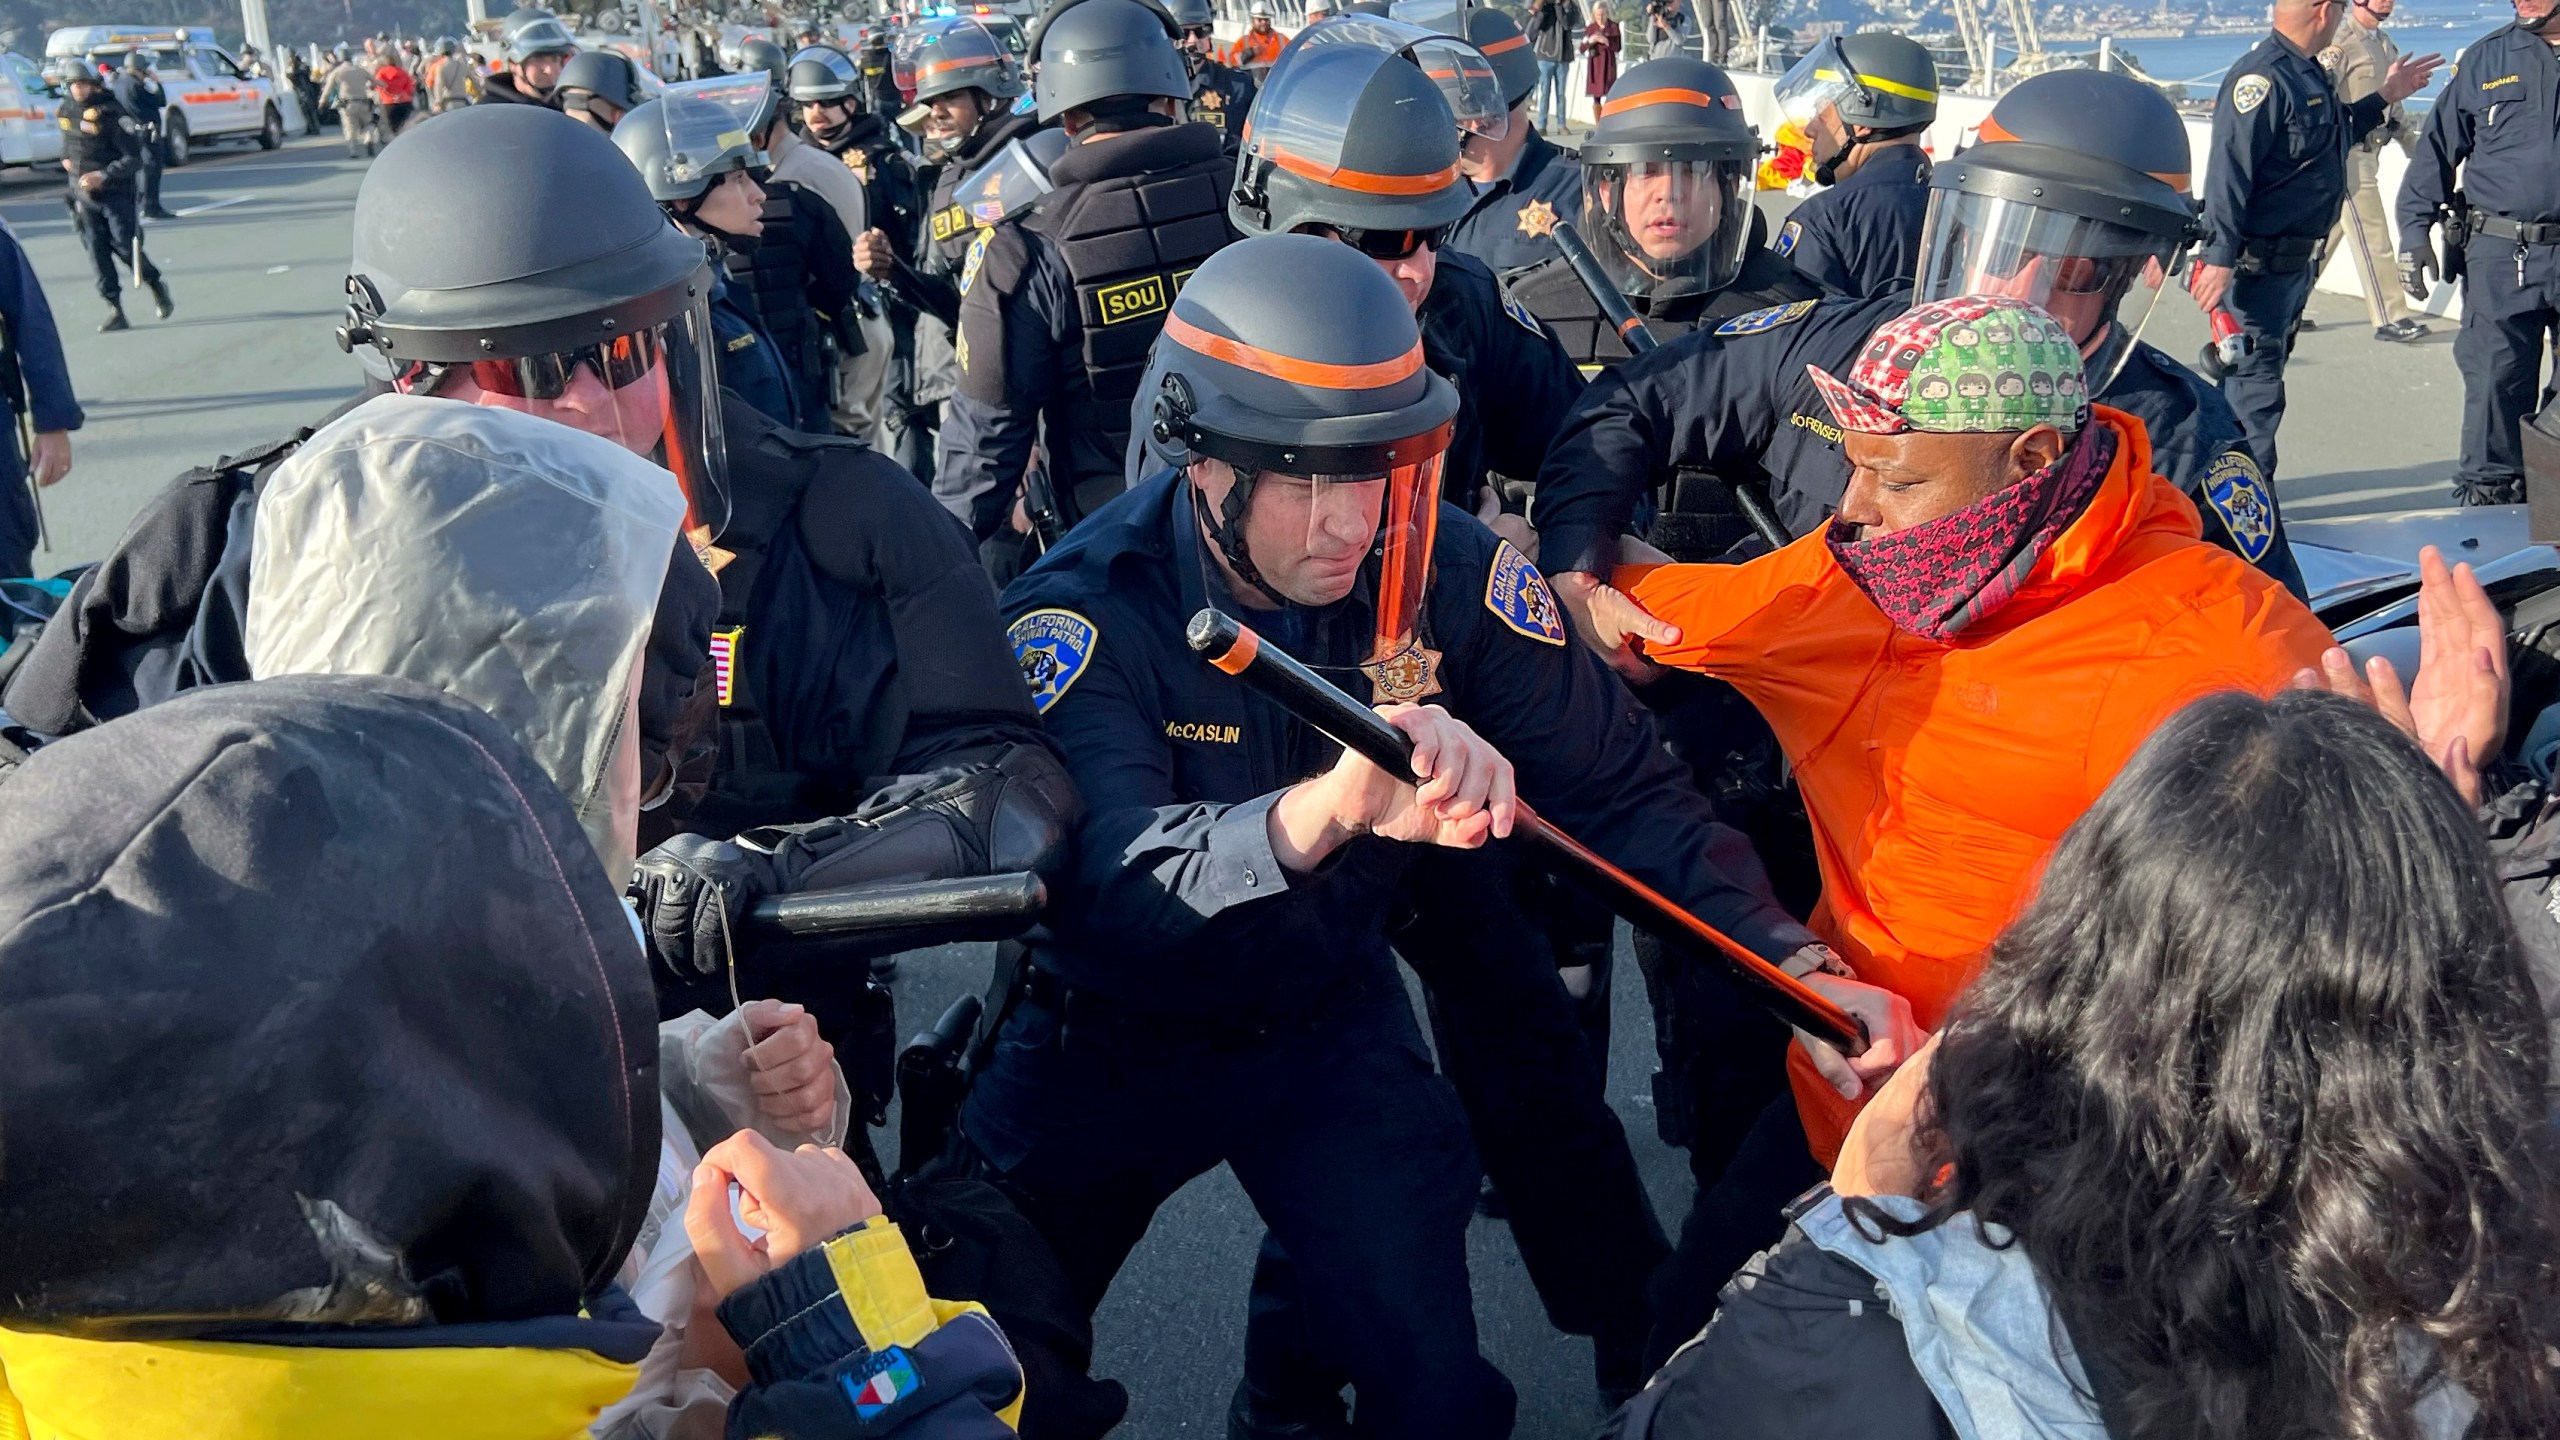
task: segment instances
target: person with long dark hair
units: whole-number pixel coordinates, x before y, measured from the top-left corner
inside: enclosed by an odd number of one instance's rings
[[[1830,1188],[1798,1208],[1790,1233],[1727,1286],[1720,1315],[1611,1426],[1613,1436],[1966,1436],[2351,1437],[2355,1440],[2560,1434],[2560,1391],[2551,1362],[2559,1248],[2545,1025],[2477,823],[2420,748],[2365,704],[2296,690],[2268,700],[2226,693],[2199,701],[2164,724],[2059,846],[2033,903],[2003,935],[1936,1042],[1882,1090],[1854,1128]]]

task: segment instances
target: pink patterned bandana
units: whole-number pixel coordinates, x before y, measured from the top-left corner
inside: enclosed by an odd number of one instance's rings
[[[2118,442],[2112,427],[2096,424],[2078,434],[2054,463],[1961,510],[1926,523],[1869,540],[1855,540],[1856,526],[1834,519],[1826,537],[1830,552],[1850,579],[1902,632],[1933,641],[1951,640],[2010,600],[2053,541],[2088,508],[2111,468]]]

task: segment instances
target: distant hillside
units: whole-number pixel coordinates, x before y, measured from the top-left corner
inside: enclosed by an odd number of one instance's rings
[[[84,24],[211,25],[225,47],[237,47],[242,35],[240,6],[220,0],[130,0],[126,3],[89,3],[67,9],[57,0],[0,0],[0,45],[31,56],[41,55],[46,34],[60,27]],[[281,44],[351,40],[379,32],[430,36],[462,33],[466,14],[462,0],[268,0],[269,29]],[[492,2],[491,14],[504,13],[512,5]]]

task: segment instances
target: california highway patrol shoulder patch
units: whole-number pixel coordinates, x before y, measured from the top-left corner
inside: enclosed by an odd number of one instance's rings
[[[1801,300],[1784,305],[1769,307],[1738,316],[1719,325],[1713,333],[1720,336],[1734,336],[1760,333],[1799,321],[1811,312],[1819,302],[1815,300]]]
[[[1007,632],[1037,711],[1045,713],[1072,685],[1088,665],[1098,639],[1098,630],[1087,618],[1066,609],[1048,608],[1026,613],[1011,623]]]
[[[2253,563],[2260,561],[2270,549],[2275,535],[2275,508],[2258,465],[2245,451],[2232,450],[2219,457],[2206,473],[2203,489],[2208,503],[2226,525],[2240,554]]]
[[[2241,114],[2251,113],[2265,101],[2271,92],[2271,80],[2266,76],[2253,74],[2239,79],[2233,88],[2233,104],[2236,111]]]
[[[1534,564],[1507,541],[1499,542],[1489,574],[1485,597],[1485,607],[1520,635],[1559,646],[1566,643],[1566,628],[1558,605]]]

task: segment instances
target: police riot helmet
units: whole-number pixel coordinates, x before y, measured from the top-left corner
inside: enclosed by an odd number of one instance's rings
[[[613,140],[641,175],[653,198],[663,204],[680,206],[701,197],[721,176],[733,171],[763,169],[769,158],[750,139],[770,110],[769,90],[761,92],[756,71],[740,75],[708,77],[667,87],[660,98],[635,108],[613,129]]]
[[[764,72],[778,90],[785,83],[789,64],[787,53],[771,39],[754,37],[741,42],[738,54],[737,73]]]
[[[798,104],[829,103],[847,100],[857,95],[860,87],[860,74],[850,57],[835,47],[820,45],[804,48],[793,56],[786,78],[785,89],[789,99]]]
[[[1208,0],[1165,0],[1163,7],[1176,24],[1181,27],[1210,26],[1214,24],[1214,14]]]
[[[1441,232],[1465,216],[1475,202],[1475,192],[1458,171],[1457,127],[1442,93],[1418,67],[1396,54],[1346,44],[1306,48],[1276,64],[1253,109],[1227,206],[1230,220],[1246,235],[1283,233],[1320,225],[1366,251],[1368,234],[1389,232],[1406,237],[1405,255],[1414,232]]]
[[[894,83],[917,104],[966,89],[976,89],[995,99],[1008,99],[1022,94],[1025,87],[1018,68],[995,37],[974,18],[948,18],[909,26],[898,34],[891,50]]]
[[[144,48],[137,47],[126,52],[123,62],[123,69],[133,73],[144,73],[152,68],[151,58]]]
[[[1473,135],[1489,141],[1502,139],[1508,132],[1512,110],[1498,66],[1473,44],[1451,34],[1396,19],[1354,15],[1330,18],[1304,28],[1284,49],[1275,67],[1288,64],[1296,53],[1326,45],[1345,44],[1398,54],[1413,64],[1440,89],[1462,136]]]
[[[545,54],[570,54],[578,49],[575,39],[563,23],[547,11],[520,8],[507,18],[503,32],[506,55],[511,64],[519,64]]]
[[[1750,240],[1759,137],[1742,115],[1737,89],[1720,67],[1683,55],[1648,60],[1625,71],[1598,105],[1598,121],[1579,151],[1583,169],[1583,229],[1601,266],[1624,294],[1666,296],[1722,289],[1739,275]]]
[[[617,116],[626,114],[648,100],[638,64],[617,51],[599,49],[578,52],[564,64],[553,87],[565,110],[586,111],[588,99],[600,100],[615,112],[615,116],[597,115],[597,119],[610,123]]]
[[[1235,481],[1212,509],[1195,479],[1191,492],[1208,535],[1240,577],[1280,599],[1319,604],[1345,598],[1290,596],[1270,588],[1252,556],[1246,524],[1268,536],[1305,524],[1310,537],[1376,516],[1378,528],[1360,579],[1369,587],[1377,621],[1366,661],[1374,666],[1419,659],[1414,650],[1438,514],[1441,466],[1459,404],[1455,388],[1425,365],[1418,324],[1386,272],[1345,247],[1308,236],[1271,235],[1231,244],[1204,261],[1174,300],[1139,387],[1138,415],[1154,445],[1180,465],[1215,459],[1234,471]]]
[[[1506,109],[1518,106],[1534,92],[1540,79],[1539,61],[1515,16],[1471,0],[1395,0],[1388,13],[1395,19],[1468,41],[1487,57],[1496,69]]]
[[[1826,109],[1833,111],[1842,125],[1896,134],[1918,130],[1932,122],[1937,114],[1939,83],[1936,64],[1926,48],[1906,36],[1890,31],[1868,31],[1821,40],[1782,77],[1772,93],[1785,117],[1808,131]]]
[[[467,106],[387,147],[363,179],[355,207],[349,301],[337,340],[395,389],[512,408],[614,440],[669,469],[686,492],[695,522],[718,529],[727,522],[727,498],[710,302],[715,277],[703,242],[673,227],[621,149],[591,126],[540,106]],[[447,197],[518,187],[531,193],[578,196],[576,205],[476,206],[445,203]]]
[[[2091,390],[2102,390],[2121,366],[2187,247],[2201,235],[2196,206],[2187,193],[2191,153],[2183,120],[2157,89],[2123,74],[2074,68],[2033,75],[2004,94],[1978,128],[1979,142],[1935,167],[1921,239],[1914,303],[1968,294],[2006,296],[2030,301],[2065,323],[2084,347]]]
[[[1061,0],[1035,25],[1028,50],[1036,67],[1037,114],[1042,123],[1053,122],[1068,111],[1116,98],[1188,100],[1192,92],[1190,75],[1179,48],[1180,28],[1163,8],[1146,0]]]

